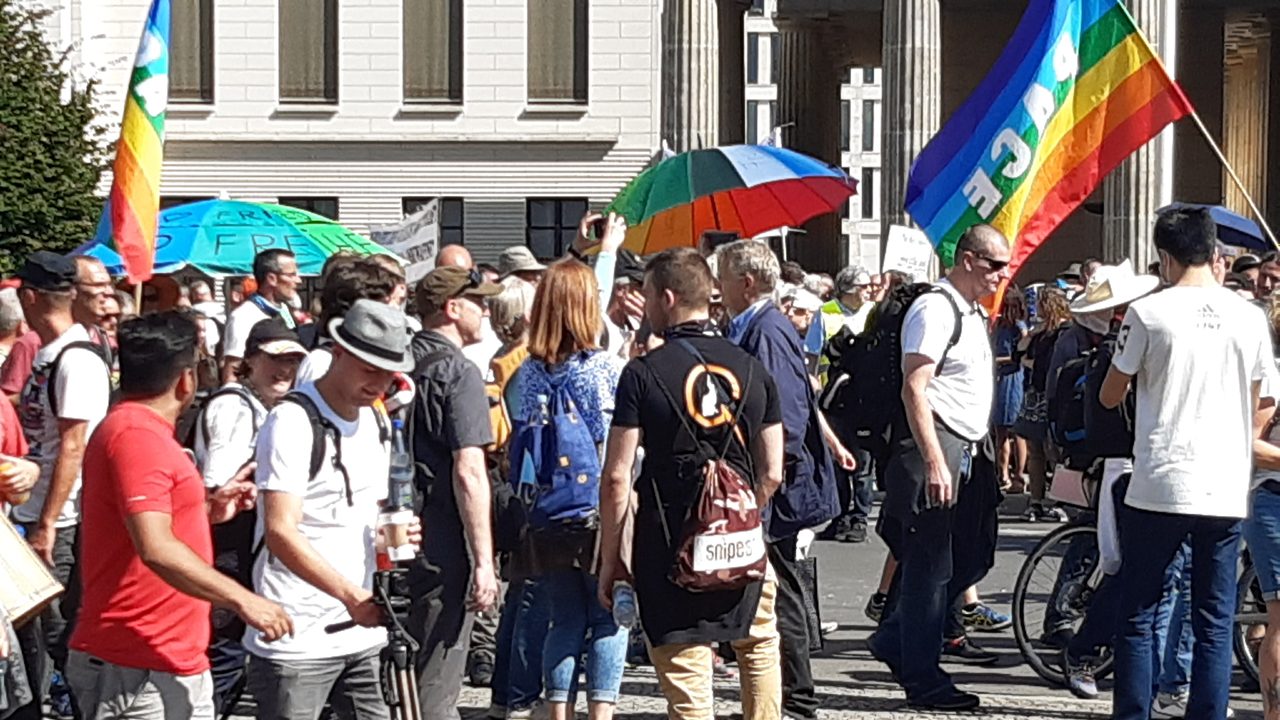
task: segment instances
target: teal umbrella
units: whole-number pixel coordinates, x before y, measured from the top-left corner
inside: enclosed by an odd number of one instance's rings
[[[380,254],[395,255],[378,244],[330,219],[299,209],[280,205],[229,200],[207,200],[172,207],[160,212],[156,246],[155,273],[164,275],[190,266],[212,276],[252,274],[253,258],[261,251],[272,248],[287,248],[295,254],[301,275],[318,275],[328,257],[345,250],[360,255]],[[107,228],[100,224],[96,238],[74,252],[101,259],[112,275],[124,274],[123,260],[112,248]]]

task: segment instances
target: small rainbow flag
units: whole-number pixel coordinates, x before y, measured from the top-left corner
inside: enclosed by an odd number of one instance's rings
[[[955,245],[966,228],[985,221],[1001,231],[1013,246],[1011,270],[1015,271],[1118,164],[1175,120],[1193,112],[1192,106],[1151,48],[1121,0],[1033,0],[1010,41],[991,72],[917,158],[910,175],[904,207],[937,247],[944,265],[953,265]]]
[[[168,97],[170,18],[170,0],[153,0],[139,45],[130,82],[113,169],[113,181],[103,220],[109,224],[112,247],[123,258],[129,281],[137,283],[150,279],[153,271],[163,153],[165,113]]]

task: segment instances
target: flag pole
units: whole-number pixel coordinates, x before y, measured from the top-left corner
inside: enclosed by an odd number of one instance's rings
[[[1275,249],[1280,250],[1280,244],[1262,212],[1217,143],[1212,136],[1198,114],[1193,108],[1190,115],[1206,141],[1226,171],[1236,187],[1241,192],[1267,238]]]

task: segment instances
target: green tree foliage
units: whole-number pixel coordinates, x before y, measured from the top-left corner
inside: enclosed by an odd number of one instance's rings
[[[12,272],[30,252],[43,249],[65,252],[92,238],[104,201],[95,192],[101,176],[109,164],[110,150],[105,140],[106,129],[98,119],[95,84],[76,79],[65,54],[56,54],[48,45],[41,28],[47,13],[22,0],[0,0],[0,275]]]

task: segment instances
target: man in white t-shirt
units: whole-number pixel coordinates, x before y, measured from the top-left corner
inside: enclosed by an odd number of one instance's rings
[[[23,281],[18,294],[26,319],[43,344],[34,359],[32,372],[20,394],[17,410],[30,448],[28,458],[40,465],[40,476],[26,502],[13,508],[12,517],[23,526],[32,548],[53,568],[56,579],[65,586],[71,581],[75,564],[74,548],[79,526],[79,497],[84,451],[90,435],[106,414],[110,393],[110,372],[84,325],[77,323],[72,315],[77,269],[73,259],[44,250],[31,254],[17,276]],[[31,678],[42,678],[46,657],[62,670],[66,659],[66,631],[71,618],[64,616],[60,601],[55,600],[36,620],[23,626],[18,632]],[[36,693],[38,703],[44,689]]]
[[[270,248],[255,255],[253,271],[258,287],[257,292],[231,311],[226,322],[222,363],[222,379],[224,383],[234,381],[236,367],[244,356],[247,338],[253,326],[262,319],[279,316],[289,328],[294,328],[294,320],[289,303],[297,298],[297,288],[301,281],[295,255],[289,250],[281,248]]]
[[[1117,509],[1122,561],[1120,621],[1114,639],[1115,679],[1113,719],[1148,718],[1152,701],[1153,623],[1166,569],[1188,536],[1195,560],[1192,567],[1193,624],[1197,641],[1186,717],[1226,718],[1231,674],[1231,642],[1241,519],[1247,516],[1255,413],[1262,379],[1271,370],[1272,352],[1268,328],[1261,310],[1217,284],[1212,272],[1217,228],[1206,209],[1168,211],[1157,219],[1154,235],[1163,277],[1172,287],[1130,305],[1118,335],[1117,351],[1099,397],[1105,407],[1118,407],[1132,384],[1136,388],[1135,466],[1123,506]]]
[[[335,342],[330,372],[285,397],[272,411],[260,431],[257,448],[257,483],[262,492],[265,544],[255,563],[254,580],[258,594],[280,603],[294,620],[295,635],[268,644],[250,629],[243,641],[250,654],[249,687],[258,703],[259,717],[318,717],[331,691],[340,692],[358,720],[388,717],[379,688],[379,651],[387,639],[381,612],[372,599],[372,576],[375,569],[375,534],[381,502],[387,496],[390,445],[385,422],[375,407],[396,372],[408,371],[413,365],[403,313],[380,302],[361,299],[341,318],[332,319],[328,329]],[[323,460],[314,476],[310,472],[315,429],[306,406],[322,421]],[[330,634],[324,627],[349,620],[357,627]]]
[[[887,493],[883,509],[885,538],[900,564],[896,607],[888,614],[871,640],[872,653],[892,669],[913,708],[940,710],[970,710],[980,705],[978,696],[958,690],[939,665],[945,637],[955,638],[950,654],[986,655],[956,629],[952,609],[966,587],[981,578],[953,576],[953,542],[977,543],[979,538],[953,538],[953,523],[964,514],[994,510],[954,505],[973,465],[977,444],[987,436],[994,394],[994,365],[985,317],[978,302],[994,293],[1008,276],[1010,249],[1005,238],[991,226],[977,225],[968,229],[957,243],[954,265],[944,280],[914,302],[905,314],[901,333],[903,386],[902,397],[911,441],[895,451],[886,470]]]

